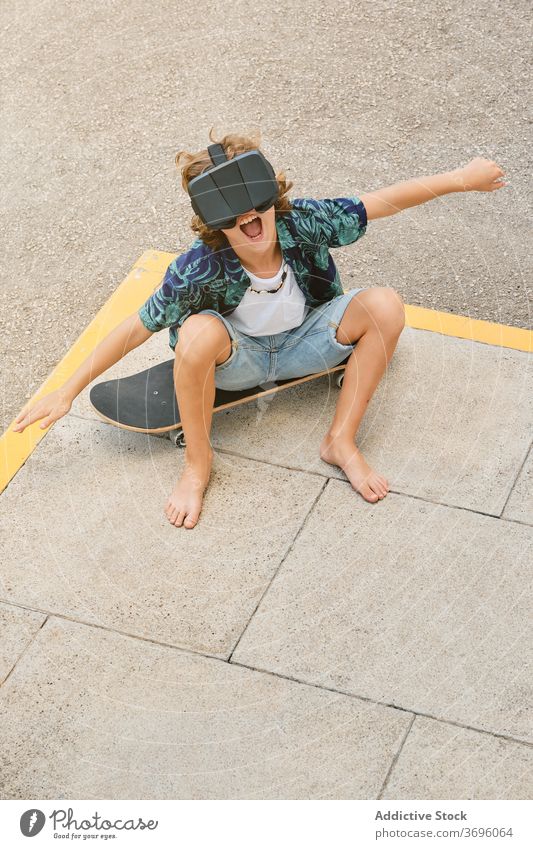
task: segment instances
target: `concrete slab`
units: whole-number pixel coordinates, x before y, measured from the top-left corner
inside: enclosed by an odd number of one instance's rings
[[[347,484],[330,480],[236,648],[232,659],[242,664],[334,688],[413,711],[526,740],[532,740],[528,665],[533,659],[530,637],[531,581],[526,570],[533,552],[533,531],[529,527],[393,494],[374,506],[364,502]]]
[[[46,617],[39,613],[0,603],[0,684],[4,681],[17,661],[41,627]]]
[[[411,719],[409,714],[238,667],[210,658],[195,656],[79,624],[51,618],[0,693],[0,740],[5,762],[0,779],[2,798],[243,799],[376,798]]]
[[[499,516],[530,444],[533,413],[533,372],[528,354],[406,327],[387,372],[369,406],[360,429],[358,443],[371,464],[386,477],[394,490]],[[342,471],[319,460],[318,447],[333,415],[339,392],[331,376],[310,383],[302,385],[228,412],[217,414],[213,420],[213,444],[246,456],[346,480]]]
[[[523,744],[417,716],[390,776],[383,794],[382,799],[531,799],[533,792],[533,750]]]
[[[224,455],[216,458],[201,523],[192,530],[170,526],[162,510],[181,470],[184,455],[167,440],[126,432],[108,425],[68,417],[58,422],[3,494],[0,527],[4,581],[3,600],[64,615],[210,654],[228,656],[324,483],[322,478]]]
[[[514,520],[533,525],[533,448],[531,448],[525,463],[512,490],[509,500],[502,515],[504,518]]]

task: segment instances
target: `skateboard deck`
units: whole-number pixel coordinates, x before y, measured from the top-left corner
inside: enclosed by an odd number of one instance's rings
[[[179,410],[174,387],[173,369],[175,360],[171,359],[132,375],[98,383],[90,391],[90,402],[100,417],[107,422],[127,430],[159,435],[167,434],[178,444],[184,444]],[[214,412],[230,408],[334,372],[341,372],[336,382],[340,387],[348,356],[342,363],[331,369],[301,377],[273,382],[238,391],[216,390],[214,406]]]

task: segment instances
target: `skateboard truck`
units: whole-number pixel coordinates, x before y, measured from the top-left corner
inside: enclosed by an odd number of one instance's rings
[[[170,431],[169,430],[167,434],[170,441],[177,447],[181,448],[185,448],[186,446],[185,436],[182,428],[178,428]]]

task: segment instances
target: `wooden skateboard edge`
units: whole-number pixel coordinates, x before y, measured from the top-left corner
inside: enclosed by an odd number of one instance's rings
[[[133,432],[150,434],[156,435],[166,433],[176,429],[179,429],[181,425],[179,423],[168,427],[156,429],[151,429],[149,430],[119,423],[107,417],[103,414],[91,403],[91,405],[100,419],[105,422],[121,429]]]
[[[294,379],[289,383],[279,386],[273,387],[249,396],[241,400],[229,402],[219,406],[214,407],[213,413],[217,413],[222,410],[227,409],[245,404],[258,398],[291,388],[302,383],[346,369],[346,363],[341,363],[331,369]],[[181,422],[176,423],[162,428],[152,429],[139,428],[119,423],[107,417],[103,414],[90,402],[92,407],[101,420],[121,429],[133,432],[157,435],[170,432],[181,428]]]

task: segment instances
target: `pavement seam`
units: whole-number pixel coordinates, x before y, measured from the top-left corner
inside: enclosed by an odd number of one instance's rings
[[[508,494],[500,514],[498,517],[504,519],[503,514],[506,508],[517,483],[519,477],[527,461],[533,445],[533,439],[532,439],[526,451],[522,462],[519,468],[515,478],[511,486]],[[518,520],[510,520],[513,521],[520,521]],[[520,522],[523,524],[528,524],[526,523]]]
[[[156,640],[136,634],[111,628],[107,626],[71,617],[60,613],[29,607],[0,598],[0,602],[25,610],[42,613],[47,617],[23,653],[24,654],[33,643],[38,633],[49,623],[54,619],[101,630],[142,643],[146,643],[179,652],[183,654],[215,661],[226,664],[230,667],[238,667],[270,676],[277,679],[286,680],[304,686],[332,693],[404,713],[422,717],[444,724],[505,740],[533,749],[533,742],[519,738],[455,721],[391,703],[381,701],[362,695],[325,685],[307,681],[289,675],[236,661],[231,661],[227,658]],[[12,669],[5,680],[11,675]],[[22,655],[17,660],[17,665]]]
[[[323,478],[326,482],[332,478],[328,475],[324,473],[281,464],[268,460],[255,458],[232,450],[214,446],[214,450],[221,453],[237,457],[241,459],[249,460],[278,468],[286,469],[291,471],[308,474]]]
[[[441,501],[391,488],[389,492],[399,496],[416,499],[437,506],[443,506],[497,519],[509,523],[517,524],[527,527],[532,527],[531,523],[521,520],[504,517],[503,514],[521,473],[533,447],[533,438],[528,447],[506,499],[503,507],[500,513],[488,513],[474,508]],[[266,465],[323,478],[327,481],[332,480],[344,484],[350,485],[347,480],[322,472],[286,465],[272,461],[257,458],[229,449],[214,447],[215,451],[242,459]],[[69,412],[69,418],[74,418],[87,422],[96,422],[111,427],[115,427],[107,424],[98,418],[92,418]],[[160,438],[166,438],[159,435],[148,433],[144,435]]]
[[[277,568],[273,574],[268,584],[261,595],[253,611],[236,642],[230,652],[227,658],[227,662],[231,664],[233,654],[254,616],[283,565],[293,548],[298,538],[304,529],[309,518],[325,489],[329,479],[325,479],[319,491],[313,501],[308,511],[295,534],[285,553],[281,558]]]
[[[390,777],[398,760],[413,726],[416,718],[416,714],[413,714],[411,721],[404,733],[398,749],[392,759],[380,790],[376,798],[377,800],[381,800],[387,786]]]
[[[397,496],[415,499],[430,504],[437,506],[441,506],[464,511],[500,520],[508,523],[519,524],[526,527],[531,527],[531,524],[522,520],[508,518],[496,513],[489,513],[473,508],[446,502],[433,500],[428,497],[418,495],[390,488],[389,492]],[[236,452],[230,449],[224,449],[216,447],[215,450],[221,453],[231,455],[243,459],[293,471],[325,478],[328,481],[336,481],[345,485],[351,486],[350,482],[346,479],[324,473],[291,466],[285,466],[274,461],[264,459],[260,459]],[[519,475],[527,458],[531,446],[529,446],[528,451],[520,468]]]
[[[370,704],[377,705],[405,713],[426,718],[436,722],[445,724],[513,742],[533,749],[533,742],[519,738],[474,726],[424,712],[392,703],[381,701],[365,696],[333,687],[304,680],[278,671],[274,672],[265,668],[257,667],[238,661],[232,661],[231,665],[246,668],[258,672],[298,683],[307,686],[311,686],[321,690],[353,698]]]
[[[507,523],[520,525],[524,527],[532,527],[531,523],[503,516],[504,511],[521,472],[527,460],[533,444],[533,439],[528,448],[500,514],[494,513],[489,513],[473,508],[442,501],[436,501],[426,497],[391,488],[388,492],[401,497],[412,498],[430,504],[447,507],[497,519]],[[326,483],[331,480],[347,485],[351,485],[347,480],[321,472],[285,465],[264,459],[260,459],[228,449],[214,447],[215,451],[242,459],[278,468],[323,478]],[[97,418],[91,418],[78,414],[69,413],[69,418],[75,418],[87,422],[96,422],[110,427],[114,427]],[[159,438],[165,438],[154,434],[142,434]],[[24,462],[22,468],[30,458],[28,457]],[[7,488],[14,478],[5,486]]]
[[[8,673],[0,684],[0,687],[3,687],[10,677],[20,661],[28,651],[34,642],[39,633],[46,624],[49,618],[49,614],[46,614],[42,611],[33,611],[33,609],[11,604],[13,606],[25,610],[32,610],[32,612],[41,612],[45,617],[43,621],[15,661]],[[5,604],[10,604],[10,602],[1,602]]]

